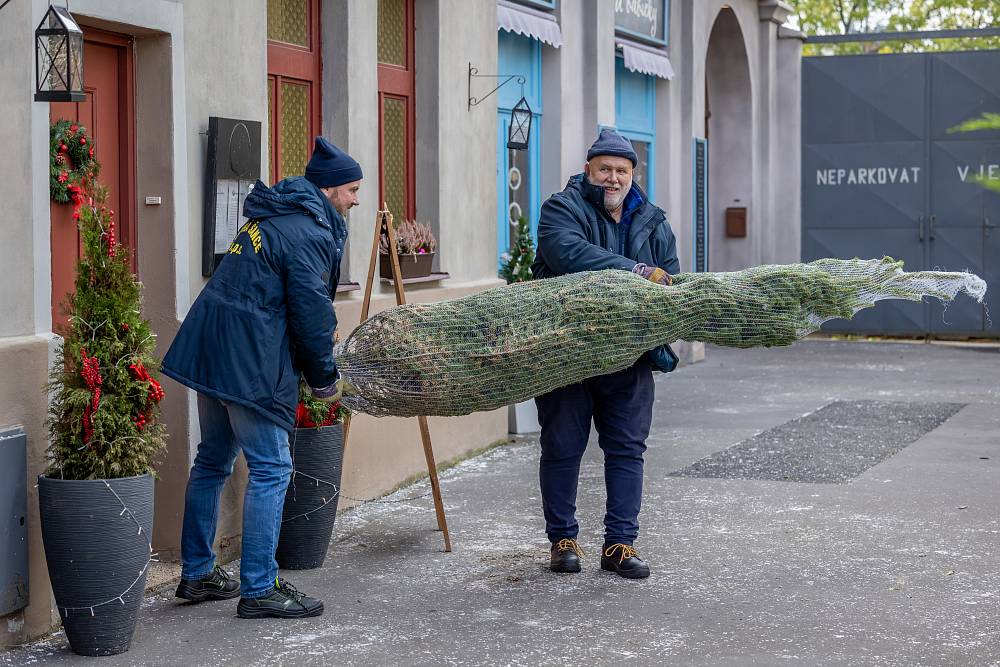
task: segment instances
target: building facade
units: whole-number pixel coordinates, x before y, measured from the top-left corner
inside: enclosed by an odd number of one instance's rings
[[[429,222],[438,238],[434,281],[407,287],[411,302],[454,298],[498,285],[497,260],[511,242],[511,223],[523,214],[535,228],[540,203],[582,169],[587,148],[602,127],[617,127],[634,142],[641,161],[635,178],[669,215],[684,269],[724,270],[799,259],[799,39],[780,25],[790,10],[779,0],[234,0],[73,0],[72,13],[84,28],[85,102],[74,104],[33,103],[34,73],[33,32],[48,7],[44,0],[9,3],[0,13],[0,135],[10,157],[0,166],[0,260],[8,276],[0,288],[0,425],[22,425],[27,435],[29,603],[0,624],[0,645],[22,642],[58,623],[48,584],[32,480],[44,469],[46,396],[42,388],[58,341],[61,301],[71,285],[78,244],[67,207],[50,202],[48,192],[49,122],[66,117],[89,127],[120,218],[122,243],[131,249],[161,356],[202,287],[210,116],[260,123],[260,175],[266,182],[302,173],[315,134],[323,134],[351,153],[365,169],[360,206],[351,212],[342,281],[365,283],[378,204],[385,202],[398,217]],[[345,495],[372,497],[426,469],[415,420],[360,418],[354,419],[344,472]],[[167,380],[163,414],[171,437],[158,469],[154,545],[166,559],[177,557],[186,476],[199,439],[194,394]],[[437,460],[442,462],[507,437],[506,410],[429,421]],[[245,470],[239,468],[225,491],[219,535],[224,549],[237,543]],[[510,110],[524,97],[532,112],[532,133],[526,151],[506,148]],[[346,284],[335,302],[343,336],[358,322],[361,294]],[[743,235],[727,235],[727,209],[745,209]],[[377,281],[373,312],[394,304],[391,287]],[[471,73],[521,76],[486,96],[503,78],[471,77]]]

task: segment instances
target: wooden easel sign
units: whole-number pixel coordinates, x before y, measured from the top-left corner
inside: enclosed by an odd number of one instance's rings
[[[392,269],[393,283],[397,305],[406,304],[405,293],[396,248],[396,237],[393,225],[393,217],[384,202],[382,209],[377,212],[376,217],[373,242],[360,319],[362,323],[368,319],[378,256],[379,242],[384,233],[387,238],[390,251],[388,254]],[[426,415],[417,418],[430,481],[437,519],[438,528],[443,534],[445,552],[451,552],[450,536],[446,520],[429,429]],[[346,452],[350,426],[350,414],[344,423],[344,448]]]

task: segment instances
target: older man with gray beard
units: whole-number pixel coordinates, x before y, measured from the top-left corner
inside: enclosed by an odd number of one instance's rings
[[[668,372],[675,368],[678,359],[666,344],[644,354],[630,368],[557,389],[536,398],[541,430],[540,484],[547,535],[551,543],[550,568],[556,572],[580,572],[583,552],[577,542],[579,527],[575,517],[577,486],[581,459],[586,448],[593,419],[604,455],[607,498],[604,541],[600,562],[601,568],[632,579],[649,577],[649,566],[634,549],[642,494],[644,445],[649,433],[654,395],[652,370]],[[571,177],[565,189],[549,198],[542,206],[538,230],[538,251],[532,268],[535,278],[547,278],[581,271],[616,269],[633,272],[665,286],[679,269],[674,236],[663,211],[651,203],[632,177],[637,158],[630,141],[611,129],[604,129],[589,150],[583,173]]]

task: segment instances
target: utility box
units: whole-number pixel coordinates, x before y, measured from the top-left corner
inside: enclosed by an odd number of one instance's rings
[[[28,577],[26,453],[26,435],[21,427],[0,427],[0,617],[22,608],[28,604]]]
[[[747,207],[728,207],[725,212],[725,216],[726,236],[730,238],[745,238],[747,234]]]

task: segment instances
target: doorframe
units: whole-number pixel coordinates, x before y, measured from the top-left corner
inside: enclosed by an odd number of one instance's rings
[[[118,221],[119,235],[124,245],[130,249],[130,265],[133,273],[137,273],[138,244],[137,169],[135,104],[135,49],[133,36],[84,26],[84,41],[117,47],[124,57],[119,61],[119,112],[120,124],[119,163],[122,176],[119,185],[121,192],[119,199],[124,210],[118,211]]]

